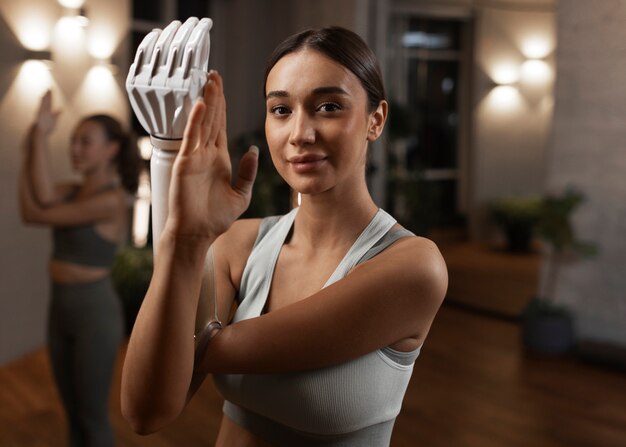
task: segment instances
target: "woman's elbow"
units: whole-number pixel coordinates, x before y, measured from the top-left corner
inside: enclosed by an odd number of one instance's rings
[[[175,420],[180,414],[184,407],[184,403],[176,402],[164,398],[163,394],[156,393],[146,398],[141,396],[135,395],[127,390],[123,390],[121,396],[121,409],[122,415],[136,433],[142,435],[147,435],[159,431]]]
[[[35,217],[34,214],[29,212],[23,208],[20,208],[20,213],[21,222],[26,225],[36,224],[39,223]]]
[[[122,401],[122,415],[134,432],[140,435],[148,435],[159,431],[175,420],[178,415],[178,412],[168,411],[155,411],[154,409],[150,409],[147,411],[141,411]]]

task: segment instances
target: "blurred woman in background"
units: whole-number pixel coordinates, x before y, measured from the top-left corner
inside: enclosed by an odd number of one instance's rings
[[[139,156],[119,121],[107,115],[94,115],[81,119],[71,138],[70,151],[72,167],[83,179],[78,183],[55,183],[52,177],[48,151],[48,139],[55,127],[59,112],[53,111],[51,91],[42,98],[35,120],[26,137],[23,163],[19,183],[19,199],[22,218],[25,223],[50,226],[53,231],[53,249],[49,264],[51,288],[48,328],[48,347],[54,375],[68,419],[70,446],[114,446],[114,436],[108,419],[108,396],[114,365],[123,333],[123,318],[121,305],[111,282],[110,272],[118,247],[126,240],[132,199],[138,185]]]

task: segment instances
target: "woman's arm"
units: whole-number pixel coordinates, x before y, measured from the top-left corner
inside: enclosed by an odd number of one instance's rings
[[[38,224],[54,226],[69,226],[85,224],[110,219],[116,216],[120,208],[120,195],[114,191],[104,193],[82,200],[78,200],[51,205],[44,207],[35,199],[27,173],[27,163],[21,171],[19,182],[19,197],[20,211],[23,222],[31,224]]]
[[[34,198],[41,206],[47,206],[58,203],[62,199],[61,192],[54,184],[49,157],[48,144],[48,140],[49,136],[54,129],[59,113],[58,111],[52,111],[52,96],[50,90],[43,97],[33,125],[29,129],[26,138],[27,151],[31,154],[28,172]]]
[[[192,238],[185,240],[177,237],[166,228],[163,232],[160,241],[151,283],[136,319],[126,353],[122,378],[121,403],[123,415],[137,433],[148,434],[158,430],[177,417],[184,408],[193,371],[194,345],[194,326],[202,275],[202,268],[207,251],[212,241],[205,239],[198,240]]]
[[[226,138],[226,117],[222,81],[216,73],[211,73],[204,89],[204,99],[195,104],[189,117],[182,145],[173,166],[169,202],[169,215],[159,243],[152,280],[135,323],[123,366],[121,403],[123,415],[137,433],[149,433],[159,429],[177,417],[185,406],[194,366],[194,336],[195,319],[204,261],[208,249],[220,235],[226,232],[237,218],[248,207],[258,159],[253,151],[245,155],[240,162],[236,183],[231,184],[231,167]],[[224,264],[218,260],[218,267]]]
[[[216,373],[281,373],[329,366],[355,358],[412,336],[421,345],[444,298],[447,288],[447,271],[444,261],[435,245],[424,238],[409,238],[397,243],[369,261],[358,266],[345,278],[305,299],[256,318],[242,321],[225,328],[209,343],[200,369]]]
[[[62,202],[46,206],[42,205],[35,197],[30,176],[30,166],[33,162],[33,148],[26,146],[23,161],[18,180],[18,199],[21,218],[24,223],[57,226],[66,226],[79,225],[114,218],[119,211],[121,198],[117,192],[111,191],[81,200],[75,200],[71,202]]]

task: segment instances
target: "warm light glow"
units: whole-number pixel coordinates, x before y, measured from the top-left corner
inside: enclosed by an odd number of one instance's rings
[[[78,89],[76,90],[74,104],[86,113],[99,113],[103,111],[107,111],[117,117],[125,118],[127,97],[122,90],[111,70],[112,66],[108,65],[98,64],[90,68]]]
[[[59,4],[64,7],[72,9],[77,9],[82,7],[84,3],[84,0],[58,0]]]
[[[39,98],[52,86],[53,82],[49,67],[45,62],[36,60],[29,60],[24,62],[16,80],[16,90],[26,97]]]
[[[301,204],[301,194],[302,193],[298,192],[297,197],[297,202],[298,208]]]
[[[55,30],[55,40],[58,44],[60,48],[63,48],[64,52],[73,53],[78,53],[81,48],[84,52],[85,36],[85,30],[75,19],[75,17],[69,16],[65,16],[58,20]]]
[[[91,28],[89,31],[89,36],[88,49],[91,56],[97,59],[104,60],[110,59],[115,49],[114,46],[115,44],[113,40],[113,32],[103,27]]]
[[[504,62],[498,64],[493,67],[492,74],[492,78],[495,83],[501,85],[508,85],[513,84],[519,81],[520,75],[518,65],[508,62]]]
[[[31,15],[33,16],[24,17],[17,25],[18,38],[25,48],[35,51],[40,51],[48,49],[50,45],[51,36],[50,33],[51,23],[43,17],[36,15]]]
[[[152,144],[149,136],[138,137],[137,143],[139,148],[141,158],[145,160],[150,160],[152,153]]]
[[[488,100],[488,104],[491,110],[501,112],[506,111],[510,111],[519,107],[522,103],[522,99],[520,93],[515,87],[508,85],[502,85],[494,88],[490,93],[486,99]]]
[[[108,103],[107,99],[110,98],[118,87],[116,82],[108,66],[104,65],[95,65],[90,69],[85,78],[84,85],[85,91],[90,93],[91,99],[96,102],[101,101],[104,103]]]
[[[148,237],[150,213],[151,194],[149,176],[147,171],[143,170],[140,174],[137,195],[134,205],[132,232],[132,239],[135,246],[142,247],[146,245]]]
[[[530,36],[523,41],[521,45],[521,51],[527,58],[532,59],[540,59],[545,57],[549,55],[553,50],[552,45],[548,39],[540,36]]]
[[[526,83],[533,84],[546,84],[552,79],[552,71],[549,65],[545,61],[539,60],[528,60],[521,66],[521,80]]]

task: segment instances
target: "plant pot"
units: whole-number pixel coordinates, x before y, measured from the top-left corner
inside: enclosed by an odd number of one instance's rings
[[[524,316],[522,326],[522,339],[525,348],[530,352],[545,354],[562,354],[566,353],[572,349],[574,345],[574,334],[572,318],[568,315],[542,314],[533,314]]]
[[[528,253],[532,251],[533,229],[532,225],[525,225],[521,224],[515,225],[511,225],[506,226],[507,250],[514,253]]]
[[[142,248],[124,247],[118,254],[112,269],[112,280],[122,304],[125,322],[126,335],[130,335],[137,314],[149,285],[151,279],[153,267],[152,252],[152,248]]]

